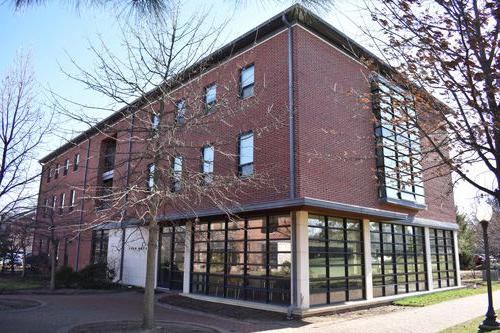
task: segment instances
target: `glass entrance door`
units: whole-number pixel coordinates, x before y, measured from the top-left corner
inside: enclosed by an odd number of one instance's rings
[[[185,226],[168,226],[161,229],[159,244],[159,255],[157,285],[160,287],[168,288],[172,290],[182,290],[183,286],[184,260]]]

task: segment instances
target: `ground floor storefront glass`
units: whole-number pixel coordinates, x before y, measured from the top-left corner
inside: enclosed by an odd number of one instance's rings
[[[310,305],[320,305],[338,303],[353,300],[359,300],[364,298],[363,244],[361,221],[357,220],[326,216],[309,215],[308,222],[309,254]]]
[[[425,243],[424,228],[420,227],[376,222],[370,222],[370,232],[372,259],[373,293],[374,297],[386,296],[426,290],[427,286],[425,254]]]
[[[430,238],[431,258],[432,266],[433,284],[434,288],[440,288],[456,286],[457,285],[455,255],[455,247],[453,234],[450,230],[430,229]]]
[[[201,221],[193,225],[191,293],[242,300],[287,305],[291,303],[291,220],[289,214],[247,218],[239,220],[223,220]]]
[[[178,225],[174,226],[161,227],[161,230],[159,242],[158,275],[157,285],[160,287],[169,288],[175,290],[182,290],[183,286],[184,263],[185,243],[185,226]]]

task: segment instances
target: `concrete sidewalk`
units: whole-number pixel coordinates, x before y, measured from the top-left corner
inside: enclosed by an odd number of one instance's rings
[[[481,294],[423,307],[406,309],[401,311],[373,316],[369,316],[345,321],[315,323],[296,329],[290,328],[278,330],[274,330],[271,332],[286,332],[337,333],[375,333],[400,332],[425,333],[438,332],[442,330],[456,325],[485,314],[487,307],[487,298],[486,294]],[[497,307],[500,306],[500,290],[494,293],[494,303]]]

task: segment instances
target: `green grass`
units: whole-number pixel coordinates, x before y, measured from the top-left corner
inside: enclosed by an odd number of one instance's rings
[[[0,277],[0,291],[11,291],[27,289],[39,289],[44,287],[44,282],[42,281],[33,280],[26,278],[22,278],[18,277],[14,278],[8,278]]]
[[[465,322],[452,327],[446,329],[440,332],[441,333],[464,333],[479,332],[478,327],[480,324],[484,319],[484,315]],[[497,312],[500,311],[500,310],[496,310]]]
[[[400,299],[393,302],[394,305],[420,307],[435,304],[442,302],[464,297],[471,296],[479,294],[486,293],[486,286],[482,286],[475,289],[470,287],[461,289],[451,290],[422,295],[413,296]],[[500,290],[500,282],[495,282],[497,283],[493,283],[493,290]]]

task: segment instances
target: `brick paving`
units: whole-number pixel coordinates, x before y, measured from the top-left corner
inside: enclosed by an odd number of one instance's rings
[[[255,317],[254,310],[242,310],[236,309],[230,313],[227,308],[208,302],[203,302],[196,308],[186,309],[173,304],[158,304],[156,308],[156,320],[203,325],[218,329],[221,333],[236,332],[283,332],[340,333],[425,332],[436,332],[484,314],[486,307],[486,295],[482,294],[420,308],[410,308],[392,309],[384,312],[379,309],[365,310],[364,314],[358,316],[352,313],[290,321],[277,318],[275,314],[271,314]],[[43,306],[31,310],[11,311],[0,311],[0,332],[35,332],[39,333],[50,332],[63,333],[75,325],[103,321],[122,321],[141,320],[142,304],[142,294],[137,291],[104,294],[60,295],[16,295],[15,298],[28,300],[32,299],[43,303]],[[500,301],[500,290],[494,294],[496,302]],[[15,297],[1,295],[0,300]]]

